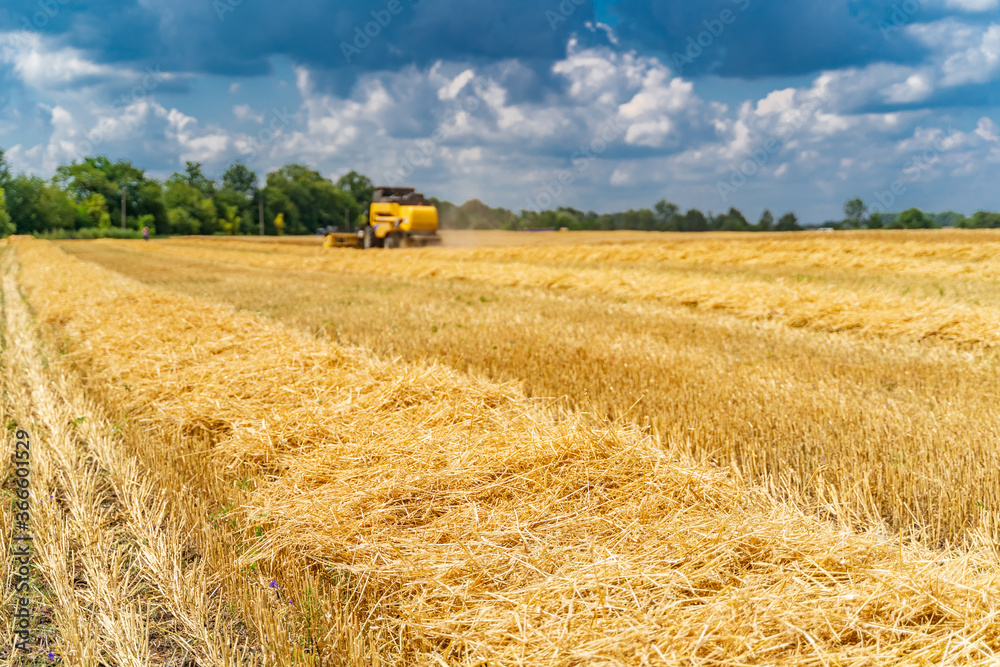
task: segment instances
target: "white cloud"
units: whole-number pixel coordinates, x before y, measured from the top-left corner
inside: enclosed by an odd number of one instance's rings
[[[613,29],[610,25],[600,22],[588,22],[590,21],[584,23],[584,27],[588,29],[590,32],[595,33],[599,31],[603,32],[610,43],[616,46],[618,46],[620,42]]]
[[[943,76],[942,83],[947,86],[952,86],[970,83],[985,83],[993,80],[1000,72],[1000,25],[994,23],[978,38],[978,44],[974,39],[972,45],[949,56],[942,66]]]
[[[624,128],[624,141],[627,145],[654,148],[675,148],[700,141],[715,133],[721,109],[706,106],[694,92],[692,83],[672,74],[669,68],[656,58],[642,57],[633,52],[620,53],[606,48],[580,49],[575,41],[570,40],[566,58],[555,65],[552,71],[568,80],[569,99],[592,113],[586,124],[593,129],[611,116]]]
[[[633,177],[631,173],[622,166],[620,164],[613,172],[608,182],[613,186],[622,186],[631,184],[633,181]]]
[[[454,100],[465,86],[475,78],[475,72],[471,69],[466,69],[445,86],[441,87],[438,91],[438,99],[443,100]]]
[[[946,7],[950,9],[955,9],[968,12],[982,12],[994,10],[1000,8],[1000,0],[946,0]]]
[[[1000,135],[998,135],[998,129],[996,124],[989,117],[981,117],[978,122],[977,129],[974,131],[977,136],[987,142],[994,143],[1000,143]]]
[[[164,73],[150,68],[139,70],[126,67],[105,65],[94,62],[78,49],[58,46],[54,39],[35,33],[19,31],[0,33],[0,63],[10,65],[18,77],[29,87],[43,91],[59,91],[101,86],[112,86],[119,91],[145,87],[147,93],[164,81],[178,80],[186,75],[175,73]]]
[[[674,120],[677,116],[694,114],[701,106],[700,101],[693,93],[693,84],[678,78],[671,78],[666,68],[658,68],[648,72],[644,79],[641,89],[627,102],[619,107],[619,118],[629,124],[625,138],[626,142],[633,145],[656,147],[662,146],[672,139],[677,143],[678,137],[671,137],[678,129],[678,125]]]
[[[20,31],[0,34],[0,61],[13,66],[15,72],[29,86],[42,89],[57,88],[90,80],[117,79],[126,79],[134,77],[134,73],[128,70],[94,63],[86,58],[81,51],[70,48],[52,46],[39,35],[34,33]]]
[[[884,99],[891,103],[913,103],[925,100],[933,93],[934,87],[926,73],[919,72],[911,75],[903,82],[890,85],[887,89]]]
[[[913,105],[931,101],[939,96],[949,94],[947,89],[970,84],[988,84],[1000,81],[1000,24],[980,25],[964,23],[953,18],[948,18],[927,23],[915,23],[904,28],[909,36],[922,43],[930,52],[929,58],[919,64],[911,65],[876,63],[860,68],[849,68],[825,72],[815,79],[813,88],[830,99],[830,108],[843,112],[853,112],[866,107],[884,105]]]
[[[176,109],[171,109],[167,114],[167,129],[165,133],[166,137],[175,141],[179,149],[179,156],[182,161],[215,162],[224,157],[230,144],[230,137],[228,133],[222,130],[202,130],[196,118],[187,115]]]
[[[195,118],[176,109],[168,109],[150,99],[137,99],[122,107],[110,105],[79,105],[72,110],[60,105],[42,108],[48,114],[51,130],[46,142],[33,146],[18,145],[11,148],[9,155],[16,168],[40,174],[52,174],[59,165],[101,154],[124,156],[139,165],[169,172],[187,160],[218,164],[236,156],[233,138],[228,132],[213,126],[204,126]]]
[[[235,118],[242,121],[252,121],[259,124],[264,122],[264,118],[263,114],[255,113],[250,105],[242,104],[233,107],[233,113]]]

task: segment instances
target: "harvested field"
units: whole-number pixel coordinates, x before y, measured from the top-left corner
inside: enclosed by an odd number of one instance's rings
[[[722,273],[696,265],[683,267],[609,264],[598,261],[571,264],[574,248],[449,250],[437,249],[368,255],[348,249],[332,252],[319,248],[234,241],[167,241],[148,246],[133,246],[136,251],[187,259],[258,268],[375,274],[416,279],[430,278],[471,281],[497,288],[528,287],[577,291],[611,299],[666,304],[730,313],[756,320],[773,320],[789,326],[827,332],[853,331],[877,337],[912,340],[939,339],[961,344],[995,346],[1000,342],[996,308],[992,302],[997,297],[995,285],[962,285],[961,296],[950,296],[939,284],[932,294],[874,284],[840,284],[838,280],[806,275],[780,276],[751,271]],[[548,258],[543,261],[522,260],[518,257],[526,252]]]
[[[11,349],[49,355],[53,371],[36,364],[30,387],[58,384],[99,427],[72,445],[78,448],[122,423],[95,452],[139,486],[150,475],[165,489],[162,509],[147,491],[130,506],[141,539],[162,535],[161,562],[175,557],[180,532],[219,538],[223,552],[189,561],[196,592],[222,580],[221,599],[196,603],[221,628],[215,651],[193,654],[197,664],[507,664],[995,664],[1000,560],[995,546],[997,489],[995,308],[987,303],[838,282],[827,272],[800,286],[765,273],[666,269],[644,259],[587,259],[588,248],[570,248],[580,265],[568,270],[536,248],[355,253],[241,242],[65,243],[74,259],[47,242],[16,242],[17,278],[44,333],[34,340],[8,325],[4,370],[19,367]],[[73,650],[69,619],[102,613],[101,602],[54,568],[45,585],[63,592],[53,631],[63,656]],[[146,640],[92,646],[114,664],[148,664]],[[16,390],[12,379],[4,399],[27,422],[41,399]],[[87,461],[52,452],[43,456],[64,466],[63,480],[86,479]],[[140,568],[125,570],[148,585],[133,596],[154,605],[157,577]],[[961,279],[969,290],[991,291],[981,276]],[[186,605],[157,603],[180,624]],[[3,288],[6,301],[18,296],[12,267]],[[61,416],[40,431],[59,442]],[[137,601],[136,631],[150,624]]]
[[[834,505],[842,509],[840,520],[862,528],[884,522],[890,528],[920,534],[928,544],[967,543],[997,530],[1000,484],[998,352],[989,344],[914,337],[905,328],[925,321],[898,322],[879,299],[870,312],[845,309],[841,315],[868,320],[869,330],[821,331],[789,326],[780,316],[757,318],[742,310],[685,306],[668,299],[630,299],[585,287],[507,286],[525,275],[497,263],[465,261],[462,257],[494,250],[426,252],[390,256],[346,251],[292,252],[238,242],[135,244],[105,242],[65,245],[70,251],[147,282],[275,317],[299,329],[372,350],[387,359],[440,360],[452,367],[504,381],[519,381],[529,397],[561,398],[567,407],[653,427],[669,445],[739,471],[803,506]],[[933,320],[959,306],[956,298],[899,293],[899,310],[918,303]],[[838,283],[820,271],[811,282],[847,303],[857,303],[855,285]],[[984,321],[978,333],[995,336],[1000,330],[996,307],[978,306]],[[738,300],[745,282],[717,276],[712,280]],[[418,267],[433,261],[446,268],[448,277],[425,277]],[[967,290],[991,290],[990,281],[968,281]],[[635,268],[634,284],[643,286],[648,271]],[[584,253],[589,247],[568,246],[565,253]],[[656,273],[651,280],[670,280]]]

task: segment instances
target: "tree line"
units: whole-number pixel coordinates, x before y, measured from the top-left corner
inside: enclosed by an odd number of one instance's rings
[[[694,208],[684,212],[675,204],[662,199],[651,208],[604,214],[565,207],[543,211],[522,211],[518,214],[501,208],[492,208],[477,200],[472,200],[460,206],[433,199],[439,210],[443,227],[455,229],[497,229],[514,230],[537,229],[568,229],[572,231],[596,231],[629,230],[675,232],[736,231],[797,231],[802,229],[794,213],[786,213],[777,220],[770,210],[765,210],[757,222],[751,222],[735,207],[721,214],[706,213]]]
[[[258,186],[258,175],[241,162],[232,163],[217,181],[207,176],[201,163],[187,162],[184,169],[161,182],[126,160],[111,161],[107,156],[90,157],[59,167],[51,180],[23,173],[13,174],[0,151],[0,232],[60,237],[137,236],[144,227],[159,235],[260,234],[261,205],[265,235],[308,234],[327,229],[352,230],[363,221],[363,213],[375,189],[370,179],[354,170],[334,182],[305,165],[289,164],[266,175],[264,187]],[[716,215],[693,209],[683,212],[674,204],[662,200],[653,207],[607,214],[562,207],[554,210],[514,212],[472,200],[461,206],[434,198],[430,201],[439,208],[443,229],[532,229],[684,231],[790,231],[800,229],[796,216],[791,212],[777,219],[767,210],[757,222],[751,222],[737,209]],[[125,216],[123,228],[121,212],[123,195]]]
[[[351,231],[359,225],[375,188],[369,178],[353,170],[334,182],[302,164],[289,164],[267,174],[262,188],[257,174],[240,161],[230,165],[218,180],[208,177],[199,162],[186,162],[185,168],[161,182],[126,160],[113,161],[105,156],[90,157],[59,167],[51,179],[11,171],[0,148],[0,237],[15,233],[61,238],[136,237],[144,227],[156,235],[260,234],[263,211],[263,233],[270,235],[301,235],[329,229]],[[693,209],[683,211],[675,204],[662,199],[652,207],[603,214],[566,207],[543,211],[515,211],[491,207],[475,199],[460,205],[434,198],[430,201],[439,208],[442,229],[505,229],[634,230],[671,232],[744,231],[796,231],[802,229],[794,212],[777,217],[768,209],[754,222],[735,207],[717,214]],[[970,217],[952,212],[931,215],[914,208],[897,214],[871,213],[867,205],[857,197],[844,204],[845,219],[826,223],[833,228],[882,228],[913,229],[945,226],[1000,228],[1000,214],[981,211]],[[122,197],[126,219],[122,225]]]
[[[971,229],[1000,228],[1000,213],[981,210],[969,216],[951,210],[939,213],[927,213],[916,207],[897,213],[885,213],[873,210],[860,198],[854,198],[844,204],[844,220],[828,223],[831,227],[843,229],[929,229],[945,227],[951,227]]]
[[[264,234],[310,234],[323,227],[354,228],[373,192],[371,181],[353,170],[335,183],[304,165],[290,164],[266,175],[264,188],[259,186],[257,174],[240,161],[228,166],[220,181],[207,177],[200,162],[187,162],[184,169],[161,182],[126,160],[113,161],[104,156],[90,157],[58,168],[52,179],[12,172],[0,149],[0,236],[13,233],[63,237],[137,236],[144,227],[159,235],[260,234],[260,209],[263,202]],[[123,229],[121,212],[123,196],[125,216]]]

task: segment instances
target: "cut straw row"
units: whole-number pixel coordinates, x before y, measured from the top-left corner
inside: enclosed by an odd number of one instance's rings
[[[228,241],[205,242],[169,241],[140,247],[134,243],[108,241],[135,250],[178,258],[269,269],[390,275],[404,278],[472,281],[498,288],[520,287],[565,290],[639,302],[654,301],[658,303],[733,314],[745,318],[826,332],[852,332],[866,336],[910,341],[939,340],[952,344],[994,347],[1000,343],[1000,313],[993,307],[936,298],[926,298],[875,285],[854,288],[828,283],[736,275],[717,275],[692,268],[683,270],[659,270],[646,264],[565,266],[574,252],[601,252],[568,248],[512,248],[433,252],[415,251],[360,253],[355,251]]]

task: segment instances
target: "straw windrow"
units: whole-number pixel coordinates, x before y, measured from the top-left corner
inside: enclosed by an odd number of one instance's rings
[[[684,250],[695,258],[677,270],[652,260],[665,252],[658,243],[646,258],[643,249],[630,246],[606,249],[579,246],[490,248],[468,250],[408,251],[367,255],[347,250],[330,250],[291,245],[269,246],[249,241],[166,241],[148,247],[126,242],[101,242],[162,255],[261,268],[334,272],[472,281],[498,288],[526,287],[573,291],[638,302],[648,301],[732,314],[751,319],[773,321],[794,327],[826,332],[850,332],[887,339],[948,341],[952,345],[996,347],[1000,342],[1000,320],[995,309],[972,299],[929,298],[875,283],[849,290],[835,282],[814,282],[791,275],[728,274],[699,270],[697,246]],[[918,272],[935,270],[916,261],[916,254],[908,260]],[[783,256],[805,255],[791,246],[780,251]],[[732,252],[737,261],[752,251]],[[701,250],[707,256],[722,254],[717,250]],[[617,264],[601,260],[616,257],[621,261]],[[630,264],[626,260],[645,257],[643,261]],[[585,263],[567,265],[575,259]]]
[[[246,527],[261,536],[244,559],[277,562],[288,555],[307,556],[336,576],[366,582],[372,594],[365,598],[371,631],[388,632],[384,653],[410,663],[564,664],[585,661],[619,664],[669,663],[695,659],[764,664],[912,664],[935,661],[989,664],[1000,644],[995,618],[998,596],[995,567],[968,557],[948,559],[874,537],[839,533],[726,475],[668,457],[644,434],[620,425],[596,425],[581,417],[548,415],[512,389],[455,373],[441,366],[381,363],[363,352],[324,345],[298,332],[179,296],[149,289],[69,258],[46,243],[20,243],[24,282],[38,314],[74,342],[73,359],[119,408],[150,425],[210,437],[217,460],[238,475],[250,475],[256,488],[240,510]]]

